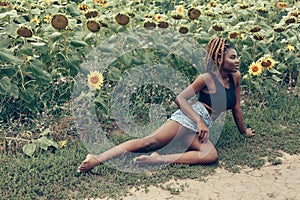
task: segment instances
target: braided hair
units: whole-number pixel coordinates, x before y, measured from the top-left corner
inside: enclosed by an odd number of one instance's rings
[[[219,68],[223,63],[224,57],[226,50],[231,48],[233,47],[228,44],[227,44],[225,39],[221,38],[214,38],[210,40],[206,48],[206,55],[205,59],[206,65],[206,70],[207,72],[215,70],[214,69],[216,64]]]

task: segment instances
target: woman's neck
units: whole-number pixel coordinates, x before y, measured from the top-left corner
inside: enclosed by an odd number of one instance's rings
[[[223,80],[227,80],[229,77],[229,73],[220,69],[219,71],[218,69],[213,72],[217,75],[216,76]]]

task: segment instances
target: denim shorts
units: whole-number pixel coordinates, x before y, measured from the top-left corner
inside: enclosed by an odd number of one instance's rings
[[[170,119],[175,121],[177,122],[186,128],[187,128],[195,132],[198,132],[197,123],[196,123],[182,112],[179,108],[178,110],[171,115]],[[190,106],[197,112],[204,122],[208,128],[211,126],[212,121],[210,116],[207,110],[202,103],[198,102],[195,103]]]

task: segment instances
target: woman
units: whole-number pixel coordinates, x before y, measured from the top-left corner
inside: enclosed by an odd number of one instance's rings
[[[245,127],[242,116],[242,112],[240,108],[240,93],[241,75],[238,70],[239,60],[237,53],[233,47],[229,46],[223,38],[214,38],[209,41],[206,50],[206,68],[207,72],[198,76],[195,81],[191,84],[178,95],[175,101],[180,109],[173,114],[165,123],[152,134],[143,138],[130,140],[120,144],[98,155],[94,155],[88,154],[86,158],[79,167],[79,172],[85,172],[110,159],[121,155],[127,152],[147,152],[154,151],[166,145],[176,137],[181,139],[189,144],[188,150],[182,153],[162,155],[155,152],[150,155],[143,155],[135,158],[133,161],[139,164],[157,164],[162,163],[185,164],[209,164],[217,161],[218,157],[217,151],[209,139],[209,127],[213,121],[219,116],[221,112],[231,109],[236,124],[240,132],[249,137],[254,136],[255,130]],[[197,93],[199,93],[198,102],[192,105],[187,102]]]

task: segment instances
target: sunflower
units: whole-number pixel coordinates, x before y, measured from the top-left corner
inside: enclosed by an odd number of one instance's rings
[[[239,8],[242,9],[246,9],[250,7],[250,5],[248,4],[239,4]]]
[[[179,28],[179,32],[182,34],[187,34],[189,30],[187,27],[182,26],[182,27]]]
[[[288,7],[290,5],[288,3],[278,2],[277,7],[280,9],[284,9]]]
[[[88,5],[84,4],[79,4],[78,7],[79,10],[84,11],[88,10]]]
[[[109,6],[109,2],[107,1],[103,1],[102,4],[103,9],[104,8]]]
[[[288,51],[294,51],[295,49],[295,47],[293,45],[289,44],[288,44],[286,48],[287,48]]]
[[[168,28],[169,26],[168,22],[161,21],[158,23],[158,27],[161,28]]]
[[[115,18],[116,22],[120,25],[124,26],[128,24],[130,20],[130,19],[127,15],[119,13],[115,16]]]
[[[280,25],[276,25],[274,28],[274,31],[280,33],[286,30],[285,27],[284,27]]]
[[[158,14],[156,14],[154,18],[155,20],[159,22],[160,20],[161,22],[163,18],[162,15]]]
[[[268,55],[267,55],[263,57],[260,62],[263,69],[269,69],[273,68],[276,62]]]
[[[233,31],[229,33],[228,36],[229,39],[233,39],[238,37],[239,36],[239,32],[235,31]]]
[[[101,28],[100,23],[97,23],[99,22],[92,20],[88,20],[86,24],[88,29],[92,32],[97,33],[95,32],[99,32],[100,28]]]
[[[260,26],[255,26],[251,28],[250,31],[251,32],[253,33],[258,32],[262,29],[261,28]]]
[[[97,17],[99,13],[98,12],[98,11],[94,9],[89,9],[91,10],[87,10],[84,14],[87,19],[93,18]]]
[[[262,14],[267,14],[269,11],[264,7],[259,7],[255,10],[259,13]]]
[[[192,8],[188,10],[188,16],[191,20],[195,20],[195,19],[199,18],[199,17],[201,14],[200,10],[199,10],[195,8]]]
[[[146,21],[144,24],[144,28],[148,30],[152,30],[156,28],[156,23],[155,23],[151,21]]]
[[[216,31],[223,31],[224,29],[221,25],[215,24],[211,27]]]
[[[1,0],[0,4],[0,8],[10,8],[11,7],[11,3],[6,2],[2,2]]]
[[[21,27],[17,29],[17,34],[20,36],[27,38],[32,37],[33,34],[31,30],[26,27]]]
[[[261,74],[262,73],[262,69],[263,69],[260,63],[256,62],[253,62],[249,67],[249,68],[248,72],[252,75],[256,75],[256,76]]]
[[[209,2],[207,6],[209,10],[210,9],[217,7],[218,5],[216,2],[212,1],[210,2]]]
[[[61,14],[55,14],[52,19],[51,22],[52,26],[57,29],[60,30],[62,30],[66,28],[68,24],[68,20],[67,17]]]
[[[91,71],[89,75],[88,76],[88,85],[91,87],[89,88],[98,89],[102,86],[104,80],[103,75],[98,71]]]
[[[262,35],[258,34],[256,34],[252,37],[254,37],[254,39],[257,39],[255,40],[261,41],[265,39]]]
[[[286,17],[285,22],[287,24],[297,23],[295,22],[297,21],[296,17],[292,16],[288,16],[290,17]]]

